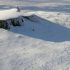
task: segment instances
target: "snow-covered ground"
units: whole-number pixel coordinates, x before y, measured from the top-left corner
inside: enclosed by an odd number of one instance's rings
[[[28,19],[24,17],[24,21],[22,26],[18,27],[14,27],[12,26],[10,30],[0,29],[0,70],[70,70],[70,13],[64,12],[65,13],[61,12],[55,12],[39,11],[25,10],[20,13],[25,16],[29,16],[29,19]]]

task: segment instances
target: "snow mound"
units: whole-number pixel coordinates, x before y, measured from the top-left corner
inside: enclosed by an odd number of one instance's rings
[[[13,9],[4,10],[0,10],[0,20],[5,20],[18,17],[20,16],[20,12],[17,11],[17,8],[13,8]]]

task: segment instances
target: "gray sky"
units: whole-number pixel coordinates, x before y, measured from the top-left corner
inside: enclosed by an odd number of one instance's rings
[[[66,2],[70,3],[70,0],[2,0],[3,1],[24,1],[29,2],[27,1],[39,2],[37,1],[42,2],[62,2],[66,3],[64,2],[68,3]],[[0,0],[0,1],[1,1],[1,0]]]
[[[40,1],[52,2],[70,2],[70,0],[18,0],[20,1],[37,1],[35,2]],[[16,0],[16,1],[17,1],[17,0]]]
[[[23,1],[70,1],[70,0],[21,0]],[[19,0],[19,1],[20,1],[20,0]]]

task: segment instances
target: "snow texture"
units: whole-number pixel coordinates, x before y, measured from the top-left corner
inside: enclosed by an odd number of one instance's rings
[[[54,12],[50,11],[52,12],[41,11],[24,10],[20,12],[22,13],[20,14],[22,14],[26,17],[23,17],[24,19],[23,25],[19,27],[13,27],[12,25],[10,30],[0,29],[0,70],[70,70],[70,13],[64,12],[64,13],[60,11],[61,12]],[[16,12],[15,9],[14,11]]]

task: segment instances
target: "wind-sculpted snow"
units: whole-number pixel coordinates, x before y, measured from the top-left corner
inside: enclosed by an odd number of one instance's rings
[[[0,1],[0,9],[4,9],[8,8],[15,7],[19,6],[21,10],[27,10],[38,11],[42,10],[40,11],[50,11],[59,12],[57,11],[62,12],[70,12],[70,3],[54,3],[40,2],[34,2],[20,1],[14,1],[10,0],[8,1]]]
[[[50,5],[45,5],[45,6],[20,6],[21,9],[23,9],[23,10],[33,10],[33,11],[40,11],[41,10],[41,11],[53,11],[53,12],[70,12],[70,5],[59,5],[58,3],[57,5],[54,4],[54,5],[51,5],[51,4]],[[51,6],[50,5],[51,5]]]
[[[24,20],[23,25],[19,27],[14,27],[12,25],[10,30],[8,30],[0,29],[0,70],[70,70],[70,28],[69,21],[70,17],[69,13],[52,12],[34,11],[36,12],[22,12],[24,16],[23,17]]]

